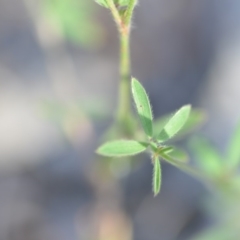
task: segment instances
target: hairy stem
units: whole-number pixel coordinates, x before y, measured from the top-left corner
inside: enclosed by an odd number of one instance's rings
[[[131,119],[132,114],[131,113],[131,93],[130,89],[131,77],[130,49],[130,28],[131,20],[135,4],[136,4],[136,0],[130,0],[127,8],[124,13],[120,13],[119,9],[115,4],[113,0],[106,0],[113,17],[117,25],[120,39],[120,64],[119,68],[120,74],[120,80],[118,98],[118,105],[116,118],[117,124],[121,131],[125,135],[131,135],[129,126]]]
[[[113,0],[106,0],[107,3],[110,10],[112,14],[113,18],[115,21],[118,27],[119,30],[122,25],[122,19],[116,6]]]
[[[130,59],[129,38],[129,33],[120,32],[120,79],[119,94],[118,105],[117,120],[121,126],[122,128],[126,125],[129,118],[131,114],[131,98],[130,91],[131,69]]]
[[[135,7],[137,0],[130,0],[128,6],[128,7],[125,13],[125,24],[129,26],[131,22],[132,14],[133,16],[133,11]]]

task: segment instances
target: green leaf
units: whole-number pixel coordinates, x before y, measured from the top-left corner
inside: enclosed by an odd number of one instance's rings
[[[224,167],[224,162],[221,156],[209,143],[206,139],[198,137],[199,138],[192,139],[189,144],[192,150],[193,150],[197,157],[197,163],[204,173],[211,177],[219,176],[222,172]]]
[[[153,168],[153,191],[155,197],[160,191],[161,185],[161,168],[160,161],[156,156],[153,160],[154,167]]]
[[[144,131],[148,137],[152,137],[152,122],[153,118],[151,108],[149,99],[144,88],[140,83],[139,81],[133,78],[132,81],[132,92],[134,100],[141,123],[144,130]]]
[[[168,114],[164,115],[159,118],[154,120],[153,126],[154,132],[155,137],[157,137],[161,131],[162,131],[164,127],[167,123],[171,117],[171,114]]]
[[[162,159],[163,159],[170,164],[176,167],[184,172],[185,172],[191,175],[196,178],[203,180],[207,179],[206,178],[205,175],[200,173],[186,164],[187,163],[180,162],[180,161],[175,159],[167,154],[166,154],[163,152],[161,152],[160,155]]]
[[[200,109],[192,109],[190,112],[189,116],[186,122],[180,131],[179,130],[178,136],[182,136],[187,134],[195,130],[201,126],[206,120],[206,115],[205,111],[204,111]]]
[[[240,121],[230,141],[230,143],[228,147],[227,156],[227,160],[228,166],[233,167],[231,168],[236,168],[240,162]]]
[[[186,122],[189,116],[191,110],[191,106],[189,105],[185,105],[187,106],[184,106],[175,113],[169,120],[164,127],[160,133],[157,137],[157,138],[159,142],[163,142],[170,139],[171,138],[176,134],[179,132]]]
[[[173,147],[169,146],[161,146],[158,152],[159,153],[169,153],[173,151]]]
[[[173,159],[175,159],[175,160],[183,163],[187,163],[189,159],[189,158],[186,152],[182,150],[177,148],[173,148],[173,150],[169,152],[167,152],[167,155]]]
[[[119,157],[132,156],[142,152],[145,151],[148,146],[148,144],[147,143],[139,142],[132,140],[116,140],[114,141],[108,142],[99,147],[96,152],[101,155],[109,157]]]
[[[173,148],[172,150],[168,151],[160,151],[159,154],[161,157],[168,161],[179,162],[183,163],[187,163],[188,161],[188,155],[183,151],[179,149]]]
[[[106,0],[95,0],[95,2],[104,7],[108,8],[108,5]]]
[[[186,122],[182,128],[178,133],[178,136],[176,137],[180,138],[193,131],[199,127],[204,123],[206,119],[206,115],[204,111],[200,109],[192,109]],[[162,116],[154,121],[153,125],[154,133],[156,133],[158,134],[164,127],[171,117],[171,114],[167,114],[163,116]]]

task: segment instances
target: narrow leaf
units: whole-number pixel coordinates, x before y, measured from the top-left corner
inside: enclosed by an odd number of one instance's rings
[[[139,81],[133,78],[132,81],[132,92],[134,100],[138,114],[139,115],[142,126],[147,136],[152,137],[152,122],[153,118],[151,108],[149,99],[147,94],[144,88]]]
[[[178,136],[182,136],[188,134],[193,131],[197,129],[202,126],[205,122],[207,118],[206,114],[203,110],[199,109],[192,109],[190,112],[189,116],[186,122],[183,126],[181,130],[179,131]]]
[[[163,142],[171,138],[176,134],[179,132],[186,122],[189,116],[191,110],[191,106],[190,105],[186,105],[179,109],[169,120],[164,127],[160,133],[157,138],[160,141],[158,142]]]
[[[153,191],[155,197],[160,191],[161,185],[161,169],[160,160],[156,157],[154,157],[153,162],[154,165],[153,170]]]
[[[96,152],[101,155],[109,157],[117,157],[132,156],[142,152],[145,151],[148,145],[147,143],[138,142],[133,140],[118,140],[114,141],[108,142],[99,147]]]
[[[181,162],[173,158],[167,154],[163,153],[160,154],[160,155],[162,159],[163,159],[170,164],[176,167],[184,172],[188,173],[188,174],[192,175],[192,176],[202,180],[206,179],[206,177],[205,175],[200,173],[186,164],[186,163]]]
[[[173,147],[169,146],[164,146],[159,149],[161,150],[157,152],[159,153],[169,153],[173,151]]]
[[[166,153],[168,156],[175,160],[183,163],[187,163],[189,159],[189,158],[186,152],[182,150],[177,148],[173,148],[173,150],[169,152]]]
[[[228,147],[227,155],[227,159],[228,165],[229,166],[233,168],[236,168],[240,162],[240,121],[230,141],[230,143]]]
[[[178,138],[180,138],[193,131],[198,128],[204,123],[206,119],[206,115],[204,111],[200,109],[192,109],[186,122],[182,128],[178,133]],[[171,114],[166,114],[155,120],[153,125],[154,133],[156,133],[158,134],[164,127],[171,117]]]
[[[153,124],[154,134],[155,136],[156,134],[156,138],[157,137],[159,133],[163,130],[164,127],[170,119],[172,114],[168,114],[164,115],[160,117],[157,120],[156,118]]]

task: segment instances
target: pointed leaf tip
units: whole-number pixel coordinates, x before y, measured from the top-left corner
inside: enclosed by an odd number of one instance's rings
[[[178,138],[181,137],[181,138],[186,135],[196,130],[201,126],[203,125],[203,124],[206,120],[207,117],[206,112],[200,109],[192,109],[186,122],[182,128],[178,133]],[[155,120],[153,125],[154,133],[154,134],[159,134],[163,128],[169,120],[171,118],[172,114],[166,114]],[[157,138],[158,135],[156,135]]]
[[[191,109],[191,105],[185,105],[176,112],[168,121],[160,133],[157,138],[160,141],[158,142],[163,142],[175,136],[182,128],[188,119]]]
[[[137,111],[138,114],[144,131],[148,137],[152,137],[152,122],[153,118],[152,113],[150,102],[147,94],[144,88],[141,84],[137,79],[133,78],[132,81],[132,91],[133,97]]]
[[[100,155],[110,157],[119,157],[132,156],[140,153],[144,151],[145,151],[148,146],[148,144],[146,143],[139,142],[132,140],[117,140],[115,141],[107,142],[98,148],[96,152]]]

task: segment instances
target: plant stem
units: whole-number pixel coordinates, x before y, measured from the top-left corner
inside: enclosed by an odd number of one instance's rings
[[[133,11],[135,7],[137,0],[130,0],[128,6],[128,7],[125,14],[125,24],[129,26],[131,22],[132,14],[133,16]]]
[[[136,0],[130,0],[127,8],[123,14],[121,14],[113,0],[106,0],[113,17],[117,25],[120,39],[120,64],[119,68],[120,74],[120,81],[118,97],[118,107],[116,115],[116,121],[120,131],[125,135],[131,135],[131,130],[130,132],[131,127],[129,125],[132,118],[131,109],[131,91],[130,87],[131,83],[131,74],[130,51],[130,28],[131,20],[133,12],[136,2]]]
[[[122,19],[116,6],[113,1],[114,0],[106,0],[107,3],[110,10],[112,14],[113,18],[115,21],[118,27],[119,30],[122,24]]]
[[[129,32],[120,31],[120,79],[119,94],[118,105],[117,120],[122,127],[124,127],[124,126],[128,120],[131,114],[131,101],[130,96],[131,98],[130,92],[131,68],[130,59],[129,38]]]

